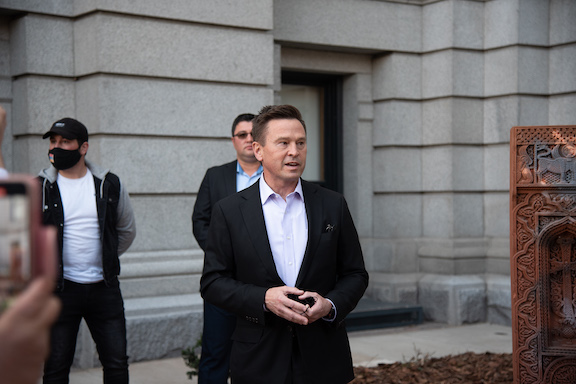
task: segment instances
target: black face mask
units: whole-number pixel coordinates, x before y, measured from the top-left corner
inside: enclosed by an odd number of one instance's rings
[[[81,158],[82,155],[80,154],[79,149],[73,150],[67,150],[60,148],[54,148],[48,152],[50,161],[57,170],[65,170],[70,168],[77,164]]]

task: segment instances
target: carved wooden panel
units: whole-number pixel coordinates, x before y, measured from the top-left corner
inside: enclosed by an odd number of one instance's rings
[[[511,269],[514,382],[520,384],[543,383],[576,384],[576,126],[548,126],[544,127],[514,127],[511,131],[511,159],[510,218]]]

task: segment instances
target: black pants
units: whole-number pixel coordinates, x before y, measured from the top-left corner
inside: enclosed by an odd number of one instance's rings
[[[204,313],[202,343],[202,349],[198,372],[198,384],[225,384],[228,382],[232,342],[231,338],[235,328],[237,316],[205,301],[204,304]]]
[[[44,384],[67,384],[69,380],[69,374],[75,352],[77,336],[81,319],[85,319],[94,341],[103,367],[103,383],[108,384],[125,384],[129,383],[126,331],[126,325],[123,301],[119,285],[108,286],[103,282],[91,284],[80,284],[65,280],[63,292],[56,292],[62,303],[62,310],[58,319],[51,329],[50,355],[45,365],[44,372]]]

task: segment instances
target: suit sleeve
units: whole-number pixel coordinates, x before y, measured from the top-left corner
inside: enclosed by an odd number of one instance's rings
[[[216,203],[213,209],[206,247],[203,272],[200,283],[200,290],[203,298],[208,302],[256,323],[265,323],[263,302],[267,288],[237,280],[235,253],[232,240],[235,236],[231,231],[225,212],[220,203]]]
[[[211,218],[212,210],[210,183],[210,170],[208,170],[205,175],[199,189],[193,211],[192,218],[192,226],[193,234],[195,238],[202,250],[206,251],[206,242]]]

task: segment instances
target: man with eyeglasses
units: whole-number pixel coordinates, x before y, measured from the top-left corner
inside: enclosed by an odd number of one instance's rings
[[[257,181],[263,170],[262,166],[255,156],[252,147],[252,121],[255,115],[246,113],[238,115],[232,125],[232,142],[237,154],[235,161],[208,169],[200,186],[192,215],[193,233],[200,247],[205,251],[205,246],[213,207],[215,203],[224,198],[248,187]],[[234,330],[236,322],[235,315],[204,301],[204,321],[202,339],[202,350],[198,374],[198,384],[226,384],[229,374],[229,366],[231,346],[231,336]]]

